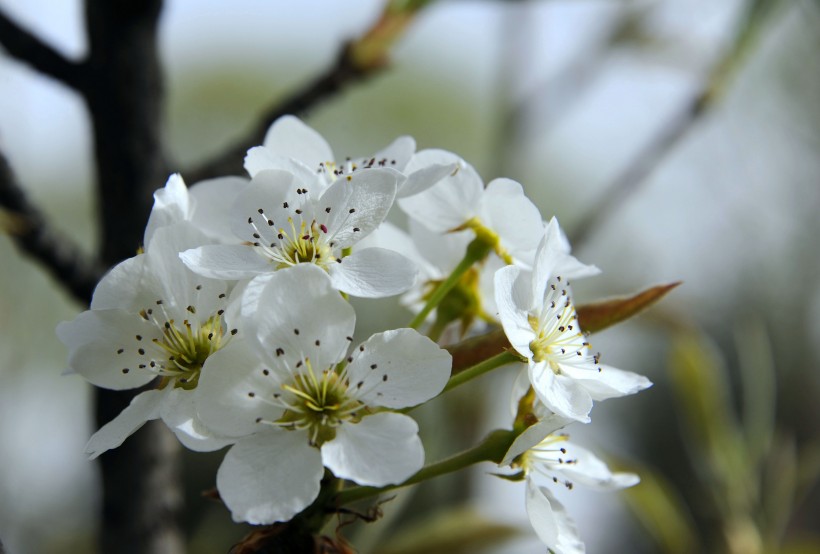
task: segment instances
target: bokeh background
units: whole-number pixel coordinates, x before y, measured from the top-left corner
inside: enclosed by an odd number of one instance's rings
[[[556,215],[575,243],[576,256],[603,269],[603,275],[575,285],[579,303],[681,279],[685,283],[649,313],[592,338],[608,363],[650,376],[656,386],[638,396],[597,405],[591,426],[569,428],[574,439],[604,455],[614,466],[640,472],[644,482],[626,495],[559,490],[592,553],[650,552],[820,553],[818,473],[820,469],[820,116],[820,1],[666,0],[437,1],[422,10],[392,52],[390,68],[310,111],[305,120],[326,136],[339,157],[369,154],[403,133],[414,136],[419,146],[453,150],[474,165],[487,181],[501,175],[521,181],[546,218]],[[80,310],[36,265],[21,257],[7,238],[0,243],[0,534],[8,553],[92,552],[99,484],[95,468],[81,453],[92,430],[91,390],[80,378],[61,376],[67,354],[52,330]],[[313,0],[295,2],[167,0],[161,26],[161,51],[167,75],[167,141],[180,166],[204,159],[239,135],[271,101],[297,88],[332,63],[343,41],[361,34],[377,19],[384,2]],[[92,251],[96,244],[89,121],[79,98],[0,52],[0,144],[27,190],[64,232]],[[382,507],[386,515],[379,525],[346,528],[365,552],[436,552],[432,546],[412,542],[446,535],[458,540],[440,552],[478,551],[511,553],[544,551],[526,523],[522,487],[489,476],[490,466],[400,496]],[[507,378],[495,375],[428,409],[421,415],[429,459],[441,457],[507,421]],[[185,457],[189,551],[223,553],[249,528],[232,525],[225,509],[198,494],[211,486],[220,455]],[[3,0],[0,8],[71,57],[85,50],[81,3],[73,0]],[[409,315],[392,302],[360,302],[359,335],[405,322]],[[669,148],[649,156],[651,171],[612,194],[620,176],[672,129],[681,131]],[[693,100],[719,82],[706,110],[682,117]],[[747,33],[741,55],[729,55],[740,33]],[[715,66],[728,68],[715,82]]]

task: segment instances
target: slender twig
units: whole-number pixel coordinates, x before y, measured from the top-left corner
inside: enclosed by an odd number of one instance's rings
[[[375,75],[388,66],[388,51],[410,24],[418,11],[430,4],[432,0],[391,0],[385,7],[379,19],[361,36],[344,44],[332,65],[323,73],[283,100],[273,103],[257,118],[257,122],[247,133],[224,150],[198,166],[182,172],[190,183],[222,175],[243,173],[243,160],[248,148],[262,144],[267,129],[279,117],[290,114],[303,114],[353,84]]]
[[[7,53],[22,62],[29,64],[36,70],[72,88],[79,90],[85,86],[86,79],[85,66],[81,64],[68,59],[37,37],[10,19],[4,12],[0,11],[0,43]]]
[[[42,264],[55,278],[64,287],[80,302],[87,305],[90,301],[95,286],[104,271],[103,265],[97,260],[90,258],[65,236],[51,227],[41,212],[28,199],[16,179],[15,175],[4,156],[0,153],[0,204],[6,220],[6,231],[20,249]]]
[[[243,160],[248,148],[262,144],[267,128],[279,117],[289,114],[302,114],[325,100],[334,96],[346,87],[375,73],[379,68],[375,67],[366,69],[354,65],[350,47],[346,46],[342,50],[335,63],[317,78],[285,99],[270,106],[259,116],[255,125],[244,135],[222,152],[198,166],[182,173],[190,183],[222,175],[243,173]]]
[[[750,0],[735,32],[734,40],[706,77],[703,82],[686,103],[620,174],[616,177],[593,207],[581,218],[570,235],[571,242],[577,248],[587,240],[608,216],[639,188],[656,168],[674,148],[682,138],[686,136],[722,97],[731,79],[740,65],[744,62],[766,22],[781,4],[783,0]]]

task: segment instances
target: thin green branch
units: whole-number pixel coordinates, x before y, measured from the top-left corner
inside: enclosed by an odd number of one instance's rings
[[[400,484],[381,487],[366,487],[358,486],[349,488],[338,493],[333,500],[333,505],[338,506],[379,495],[389,491],[419,483],[440,476],[460,470],[480,462],[489,461],[499,463],[517,436],[515,432],[510,430],[494,430],[480,443],[474,447],[444,460],[426,466],[406,481]]]

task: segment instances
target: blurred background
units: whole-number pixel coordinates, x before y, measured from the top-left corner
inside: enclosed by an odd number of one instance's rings
[[[313,109],[305,119],[329,140],[338,158],[370,154],[404,133],[415,137],[419,147],[453,150],[475,166],[487,181],[502,175],[521,181],[546,218],[556,215],[574,243],[574,254],[604,270],[601,276],[575,284],[578,303],[681,279],[685,283],[646,315],[592,337],[608,364],[647,375],[656,385],[636,397],[612,400],[595,407],[592,425],[570,427],[573,440],[600,453],[615,467],[639,472],[644,482],[625,494],[558,490],[591,553],[777,552],[795,554],[820,552],[820,408],[820,104],[820,3],[815,0],[566,0],[542,1],[440,0],[420,11],[392,52],[390,68]],[[92,552],[99,479],[82,450],[92,430],[91,389],[77,376],[62,377],[67,353],[52,330],[81,309],[3,237],[0,248],[0,537],[8,553]],[[167,143],[181,166],[205,159],[238,136],[272,100],[298,88],[333,62],[342,42],[362,34],[377,20],[385,2],[312,0],[293,3],[246,0],[166,0],[160,45],[167,75]],[[0,145],[29,193],[61,229],[91,251],[96,247],[90,132],[84,105],[70,92],[0,53]],[[489,476],[490,465],[401,494],[385,506],[381,523],[343,529],[364,552],[544,552],[526,520],[523,487]],[[473,443],[491,428],[508,425],[506,377],[493,375],[426,409],[420,418],[429,460]],[[199,495],[212,484],[221,453],[185,457],[189,552],[223,553],[250,528],[233,525],[225,508]],[[80,57],[85,50],[81,2],[62,0],[2,0],[0,8],[67,55]],[[407,322],[408,315],[393,301],[359,303],[359,336]]]

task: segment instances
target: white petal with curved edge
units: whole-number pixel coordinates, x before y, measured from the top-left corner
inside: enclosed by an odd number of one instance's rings
[[[634,394],[652,386],[651,381],[644,376],[605,365],[591,366],[590,369],[575,367],[561,363],[561,371],[572,378],[587,390],[593,400],[598,401]],[[599,366],[601,371],[596,371]]]
[[[561,464],[560,471],[574,482],[600,490],[618,490],[636,485],[640,480],[636,474],[621,472],[613,473],[603,461],[589,451],[577,445],[565,442],[566,458],[574,460],[572,464]]]
[[[562,417],[556,414],[552,414],[529,427],[515,439],[499,465],[503,467],[512,463],[515,458],[543,441],[547,436],[571,423],[572,420]]]
[[[261,146],[251,148],[247,153],[244,162],[244,167],[251,177],[255,178],[264,171],[275,169],[285,170],[295,175],[306,184],[311,185],[318,186],[322,189],[327,187],[327,182],[322,175],[318,174],[316,167],[311,168],[303,162],[294,158],[285,156],[277,155],[266,147]]]
[[[146,247],[151,241],[155,232],[158,228],[188,219],[190,212],[190,202],[188,190],[183,179],[179,173],[171,175],[163,188],[153,192],[154,203],[144,234],[143,243]]]
[[[431,164],[425,167],[418,169],[407,176],[407,180],[402,184],[397,193],[397,198],[409,197],[425,191],[437,183],[442,179],[454,173],[459,168],[458,163],[453,162],[448,164]]]
[[[542,304],[551,278],[558,275],[557,270],[567,255],[563,249],[557,222],[554,217],[548,225],[536,251],[533,269],[532,286],[532,296],[534,304]]]
[[[69,367],[94,385],[115,390],[135,388],[146,384],[154,378],[157,374],[138,366],[145,361],[138,349],[141,345],[150,345],[152,340],[162,338],[159,330],[139,316],[119,310],[90,310],[79,314],[73,321],[60,323],[57,328],[57,335],[69,349]],[[141,337],[143,341],[136,341],[137,336]]]
[[[159,416],[185,447],[198,452],[207,452],[217,450],[236,441],[233,439],[216,435],[213,430],[206,427],[196,414],[195,401],[198,392],[198,388],[193,390],[173,389],[168,393],[167,401],[164,402]]]
[[[215,240],[221,243],[233,242],[235,238],[231,228],[229,211],[225,208],[231,206],[235,201],[237,197],[249,184],[249,180],[241,177],[229,176],[205,180],[194,184],[189,191],[192,203],[190,219],[194,225]]]
[[[554,515],[551,500],[554,500],[547,490],[538,486],[531,479],[527,479],[526,486],[526,498],[525,502],[527,513],[533,528],[543,543],[552,549],[557,544],[559,531],[558,524]]]
[[[363,248],[355,251],[349,256],[343,258],[341,263],[333,264],[328,268],[333,286],[337,289],[353,296],[367,298],[380,298],[396,295],[406,291],[414,284],[417,274],[417,269],[413,262],[397,252],[381,248]]]
[[[304,196],[296,194],[296,190],[301,190],[301,181],[291,172],[279,169],[272,169],[259,172],[237,197],[228,209],[232,232],[242,241],[252,243],[258,241],[268,245],[275,236],[279,228],[289,229],[288,219],[292,214],[292,209],[300,207],[307,200]],[[292,203],[294,195],[299,200],[299,206],[284,207],[285,202]],[[253,233],[261,233],[265,235],[258,238]],[[275,225],[268,225],[269,218]]]
[[[445,233],[434,232],[416,220],[410,219],[408,223],[410,235],[425,259],[437,269],[431,276],[436,279],[444,279],[454,270],[466,253],[467,247],[474,238],[474,233],[469,230]]]
[[[241,337],[236,337],[229,345],[211,355],[204,364],[196,390],[195,402],[197,415],[208,428],[219,434],[231,437],[239,437],[258,432],[264,424],[257,423],[257,417],[272,421],[282,416],[282,409],[274,406],[264,400],[279,389],[281,382],[276,373],[265,367]]]
[[[527,486],[526,507],[531,524],[536,533],[553,554],[584,554],[585,546],[581,541],[576,527],[563,506],[552,494],[547,488],[537,486],[531,479],[527,479]]]
[[[587,424],[590,420],[589,413],[592,408],[592,398],[583,386],[571,378],[561,375],[555,375],[546,363],[535,364],[531,362],[528,369],[531,383],[538,398],[554,413]]]
[[[376,159],[376,168],[383,159],[385,166],[401,171],[405,168],[415,152],[416,146],[415,140],[412,137],[404,135],[397,138],[387,146],[374,154],[371,158]]]
[[[264,258],[256,253],[252,247],[241,245],[207,245],[180,253],[179,258],[194,272],[207,278],[234,280],[252,278],[258,275],[273,271],[273,266]]]
[[[183,222],[175,225],[159,228],[155,234],[155,241],[146,252],[146,269],[142,285],[148,294],[156,295],[147,307],[153,306],[154,301],[162,299],[167,315],[180,319],[192,319],[202,323],[211,317],[224,304],[219,296],[227,291],[227,284],[220,280],[209,279],[190,270],[180,259],[180,252],[201,246],[208,241],[207,237],[189,222]],[[194,306],[194,311],[187,310],[187,306]]]
[[[316,170],[320,163],[333,162],[334,160],[332,149],[322,135],[293,115],[286,115],[277,119],[268,130],[262,144],[276,155],[293,158]]]
[[[322,457],[324,464],[338,477],[352,480],[361,485],[374,486],[382,486],[401,483],[421,469],[424,463],[424,453],[422,444],[418,436],[418,427],[415,421],[407,415],[392,413],[378,413],[366,417],[356,424],[343,424],[337,430],[336,437],[322,446]]]
[[[322,457],[318,450],[310,446],[304,433],[294,431],[273,430],[248,437],[237,442],[227,453],[217,473],[217,486],[221,498],[231,511],[234,521],[255,524],[267,524],[275,522],[287,521],[307,507],[318,495],[323,472]]]
[[[150,390],[141,393],[134,397],[129,405],[112,420],[99,429],[90,439],[85,448],[85,453],[92,459],[109,450],[117,447],[123,443],[125,439],[138,430],[146,422],[160,417],[160,412],[170,390]]]
[[[349,343],[346,337],[352,336],[355,324],[355,311],[332,286],[328,274],[314,264],[300,264],[293,267],[276,271],[259,294],[256,314],[248,320],[246,326],[250,340],[262,360],[274,367],[284,367],[285,361],[292,368],[300,361],[307,357],[318,372],[345,358]]]
[[[136,255],[117,264],[106,273],[97,285],[94,291],[90,307],[94,310],[119,308],[128,310],[150,301],[147,294],[142,289],[143,274],[145,270],[145,255]]]
[[[416,154],[408,165],[407,171],[410,172],[433,163],[449,164],[458,163],[458,169],[420,193],[398,199],[399,207],[409,216],[427,226],[431,231],[446,232],[463,224],[471,218],[478,215],[480,200],[483,190],[483,182],[474,168],[450,152],[438,150],[424,150]]]
[[[317,212],[321,213],[329,208],[331,209],[325,221],[328,229],[328,240],[344,247],[353,246],[360,240],[375,230],[384,220],[392,206],[396,194],[397,184],[401,174],[393,170],[379,168],[359,171],[338,180],[327,189],[316,202]]]
[[[498,311],[498,317],[509,341],[519,354],[528,358],[534,356],[529,345],[536,338],[536,334],[529,322],[528,313],[523,307],[530,303],[525,279],[519,267],[510,265],[499,269],[495,274],[495,300]]]
[[[450,377],[453,357],[433,341],[412,329],[397,329],[373,335],[354,352],[354,358],[347,368],[350,385],[350,394],[367,405],[400,408],[415,406],[432,398],[441,392]]]
[[[501,178],[490,181],[481,199],[481,217],[485,224],[499,235],[503,245],[515,256],[522,257],[535,252],[542,235],[543,223],[539,209],[525,196],[522,185],[510,179]]]

